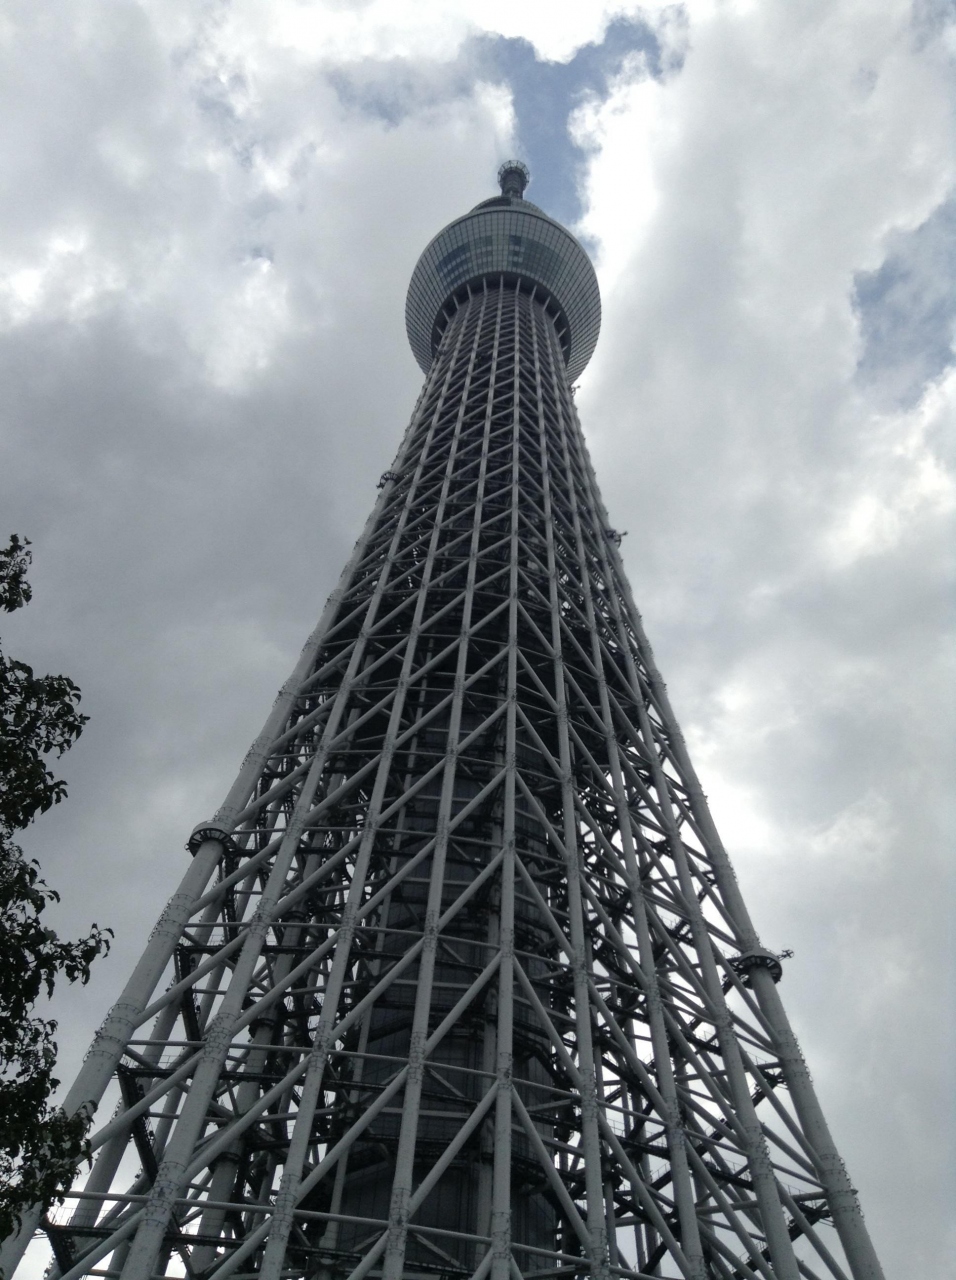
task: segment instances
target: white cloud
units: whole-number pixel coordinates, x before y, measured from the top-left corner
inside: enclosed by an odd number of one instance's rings
[[[404,288],[419,251],[439,227],[487,194],[516,127],[506,90],[443,80],[445,65],[475,30],[527,37],[544,56],[565,59],[631,6],[262,3],[233,6],[79,4],[55,19],[34,3],[8,6],[0,42],[0,89],[9,140],[0,159],[0,355],[7,525],[35,539],[35,602],[4,624],[6,648],[78,679],[92,723],[66,764],[72,798],[30,832],[30,845],[63,895],[62,926],[79,931],[93,916],[118,928],[116,952],[60,1011],[67,1077],[183,867],[182,841],[194,822],[216,807],[346,557],[409,414],[421,381],[403,337]],[[930,215],[954,184],[952,32],[915,31],[903,0],[772,3],[691,4],[686,31],[664,5],[648,7],[665,31],[671,69],[660,83],[633,61],[604,101],[581,102],[572,127],[589,150],[584,230],[599,243],[605,331],[578,401],[613,520],[622,529],[635,593],[758,922],[771,944],[795,948],[783,987],[890,1273],[942,1280],[949,1266],[941,980],[948,967],[942,795],[951,784],[947,584],[954,477],[949,457],[956,373],[937,374],[908,407],[888,409],[856,374],[863,347],[853,282]],[[393,121],[342,100],[327,74],[370,56],[400,60],[412,90]]]
[[[869,465],[852,477],[855,487],[840,504],[834,504],[832,525],[824,534],[825,553],[837,567],[846,568],[859,557],[887,554],[904,539],[918,539],[947,524],[956,506],[956,479],[937,449],[940,438],[952,438],[956,417],[956,372],[950,370],[940,381],[928,384],[918,404],[908,412],[873,418],[872,439],[860,452]]]
[[[581,45],[599,40],[610,19],[672,8],[668,5],[642,5],[624,0],[608,3],[556,6],[544,0],[489,0],[478,6],[470,0],[367,0],[360,4],[321,2],[298,3],[293,0],[258,0],[230,10],[216,21],[216,45],[249,66],[282,74],[290,63],[311,64],[320,61],[345,62],[367,58],[452,59],[468,35],[482,31],[531,41],[541,57],[556,61],[567,61]],[[173,16],[160,19],[176,42],[190,39],[194,28],[190,9],[176,8]]]
[[[684,68],[661,83],[635,77],[577,113],[578,137],[592,145],[585,230],[598,241],[606,317],[602,339],[579,400],[614,523],[631,531],[625,546],[637,597],[754,914],[770,945],[794,947],[784,987],[889,1274],[945,1275],[943,1172],[951,1160],[947,1137],[929,1119],[946,1097],[945,987],[951,872],[943,856],[949,817],[943,793],[953,768],[950,582],[954,477],[946,442],[952,439],[953,369],[926,386],[911,408],[889,410],[856,375],[863,342],[853,296],[855,276],[880,267],[892,242],[923,224],[953,189],[953,69],[944,44],[915,38],[907,5],[757,5],[696,11]],[[885,1133],[871,1120],[891,1096],[893,1160],[883,1160]]]

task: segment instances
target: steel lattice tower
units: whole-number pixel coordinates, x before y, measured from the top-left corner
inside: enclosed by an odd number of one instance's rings
[[[216,818],[192,832],[190,865],[122,995],[99,1032],[66,1105],[89,1116],[96,1160],[83,1188],[41,1223],[54,1249],[53,1276],[245,1278],[508,1280],[536,1277],[877,1280],[882,1274],[778,995],[779,958],[761,946],[695,776],[631,597],[581,434],[570,387],[596,343],[601,303],[587,255],[565,230],[522,197],[528,173],[510,163],[501,172],[502,193],[449,226],[424,251],[408,292],[408,336],[428,377],[405,437],[349,564]],[[14,1261],[36,1220],[6,1250]]]

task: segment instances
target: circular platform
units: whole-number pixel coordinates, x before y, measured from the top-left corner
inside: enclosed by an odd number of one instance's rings
[[[594,351],[600,330],[601,304],[596,274],[587,253],[566,229],[533,204],[514,194],[487,199],[440,231],[424,250],[413,272],[406,301],[406,329],[413,353],[424,373],[429,370],[447,321],[446,304],[484,280],[526,284],[549,298],[558,314],[558,328],[571,381],[579,377]],[[516,170],[513,162],[501,169],[508,176]],[[516,185],[503,183],[506,191]]]

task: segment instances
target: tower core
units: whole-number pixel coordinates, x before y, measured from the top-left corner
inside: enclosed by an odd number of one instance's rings
[[[188,866],[122,995],[102,1026],[64,1105],[88,1119],[95,1164],[57,1210],[33,1217],[3,1251],[9,1275],[37,1225],[54,1250],[49,1279],[188,1280],[744,1280],[882,1280],[879,1264],[779,996],[782,960],[760,943],[691,763],[633,600],[583,439],[571,389],[598,341],[601,296],[589,257],[570,233],[524,197],[528,170],[510,161],[499,172],[501,191],[440,231],[421,254],[407,294],[407,336],[425,376],[424,389],[343,575],[218,812],[191,832]]]

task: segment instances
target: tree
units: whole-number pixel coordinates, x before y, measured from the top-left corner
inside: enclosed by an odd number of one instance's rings
[[[45,760],[52,755],[60,756],[74,744],[88,718],[77,711],[80,689],[66,676],[35,676],[31,666],[0,653],[0,1241],[18,1228],[21,1211],[34,1204],[61,1200],[88,1149],[81,1117],[70,1117],[49,1101],[59,1082],[54,1076],[57,1047],[53,1038],[57,1023],[33,1012],[40,994],[52,995],[56,978],[87,983],[92,961],[108,948],[111,932],[93,925],[87,938],[65,942],[40,920],[45,908],[59,897],[40,877],[37,863],[27,860],[12,836],[67,795],[64,781],[54,777]],[[0,554],[0,609],[10,613],[30,602],[32,591],[26,577],[31,558],[29,541],[14,535]]]

